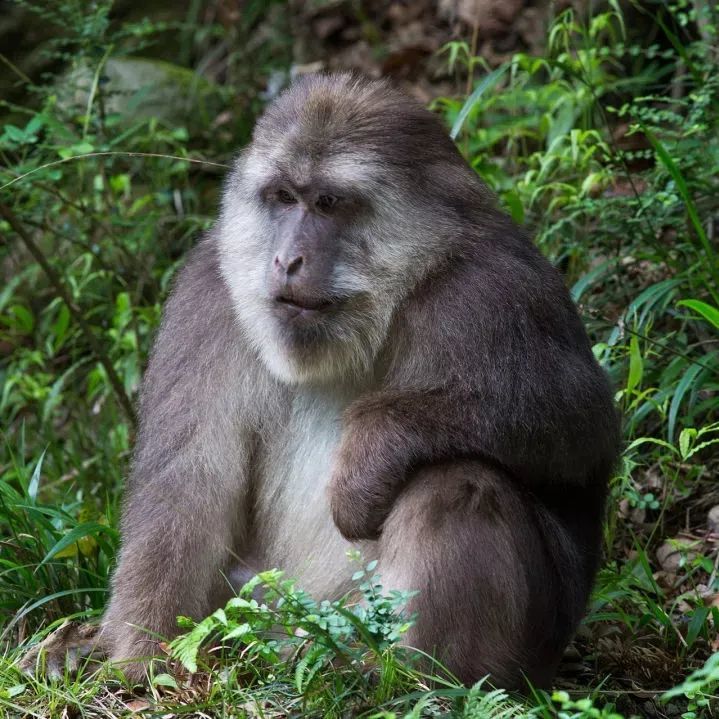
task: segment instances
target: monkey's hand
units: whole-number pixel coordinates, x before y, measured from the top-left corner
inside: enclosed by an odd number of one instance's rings
[[[351,422],[345,430],[335,462],[328,489],[334,523],[345,538],[350,540],[375,539],[380,535],[382,525],[390,512],[403,475],[403,466],[400,458],[390,445],[377,424],[365,422]]]
[[[158,642],[148,639],[147,635],[127,626],[119,633],[105,625],[81,624],[77,622],[67,622],[29,650],[20,660],[19,669],[29,675],[39,675],[55,679],[63,677],[66,672],[73,673],[79,670],[85,673],[99,668],[100,662],[110,659],[122,672],[130,683],[141,683],[146,680],[148,662],[160,653]]]
[[[82,624],[75,622],[67,622],[49,635],[41,642],[30,649],[21,659],[19,667],[22,672],[32,675],[43,675],[49,678],[61,678],[66,671],[75,672],[79,669],[89,669],[97,666],[94,662],[104,660],[109,653],[101,635],[99,625]]]

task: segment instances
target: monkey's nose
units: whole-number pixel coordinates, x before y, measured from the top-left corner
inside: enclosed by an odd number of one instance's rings
[[[283,261],[278,254],[274,260],[275,269],[284,271],[287,276],[294,274],[299,270],[303,263],[303,256],[300,255],[293,257],[287,261]]]

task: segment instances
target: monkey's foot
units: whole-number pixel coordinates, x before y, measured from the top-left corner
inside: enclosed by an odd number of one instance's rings
[[[156,673],[159,667],[164,667],[168,659],[167,652],[162,650],[163,644],[155,639],[148,638],[145,634],[137,634],[131,632],[118,639],[114,644],[110,659],[113,665],[121,671],[130,684],[149,684],[152,676],[150,664]]]
[[[19,667],[22,672],[33,675],[43,675],[49,678],[60,678],[66,672],[75,672],[79,669],[88,667],[92,660],[102,661],[108,655],[100,636],[100,626],[73,622],[67,622],[49,635],[41,642],[29,650],[20,660]]]

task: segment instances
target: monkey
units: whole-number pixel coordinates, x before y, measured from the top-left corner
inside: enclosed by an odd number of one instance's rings
[[[560,274],[509,217],[451,141],[439,117],[386,82],[344,73],[301,77],[268,106],[226,178],[217,222],[190,253],[168,298],[141,389],[139,432],[122,510],[120,552],[97,642],[133,681],[143,678],[146,657],[158,653],[158,638],[176,635],[178,614],[201,619],[230,596],[227,578],[239,562],[245,572],[279,566],[317,597],[338,598],[352,587],[347,551],[358,547],[368,560],[376,559],[385,587],[416,591],[408,607],[418,618],[402,641],[438,658],[462,683],[470,684],[487,675],[497,687],[550,686],[565,648],[583,615],[600,558],[601,530],[609,482],[619,451],[619,423],[608,378],[595,359],[585,330]]]

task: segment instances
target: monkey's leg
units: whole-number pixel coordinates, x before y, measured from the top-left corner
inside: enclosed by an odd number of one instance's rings
[[[510,688],[526,688],[525,676],[534,686],[546,686],[551,682],[562,652],[584,609],[592,568],[586,567],[569,533],[532,497],[522,492],[506,477],[478,461],[461,461],[422,468],[408,483],[386,521],[380,541],[380,570],[384,586],[389,589],[417,589],[420,593],[410,602],[410,610],[418,612],[418,622],[408,633],[405,643],[435,656],[465,683],[472,683],[488,674],[495,685]]]

